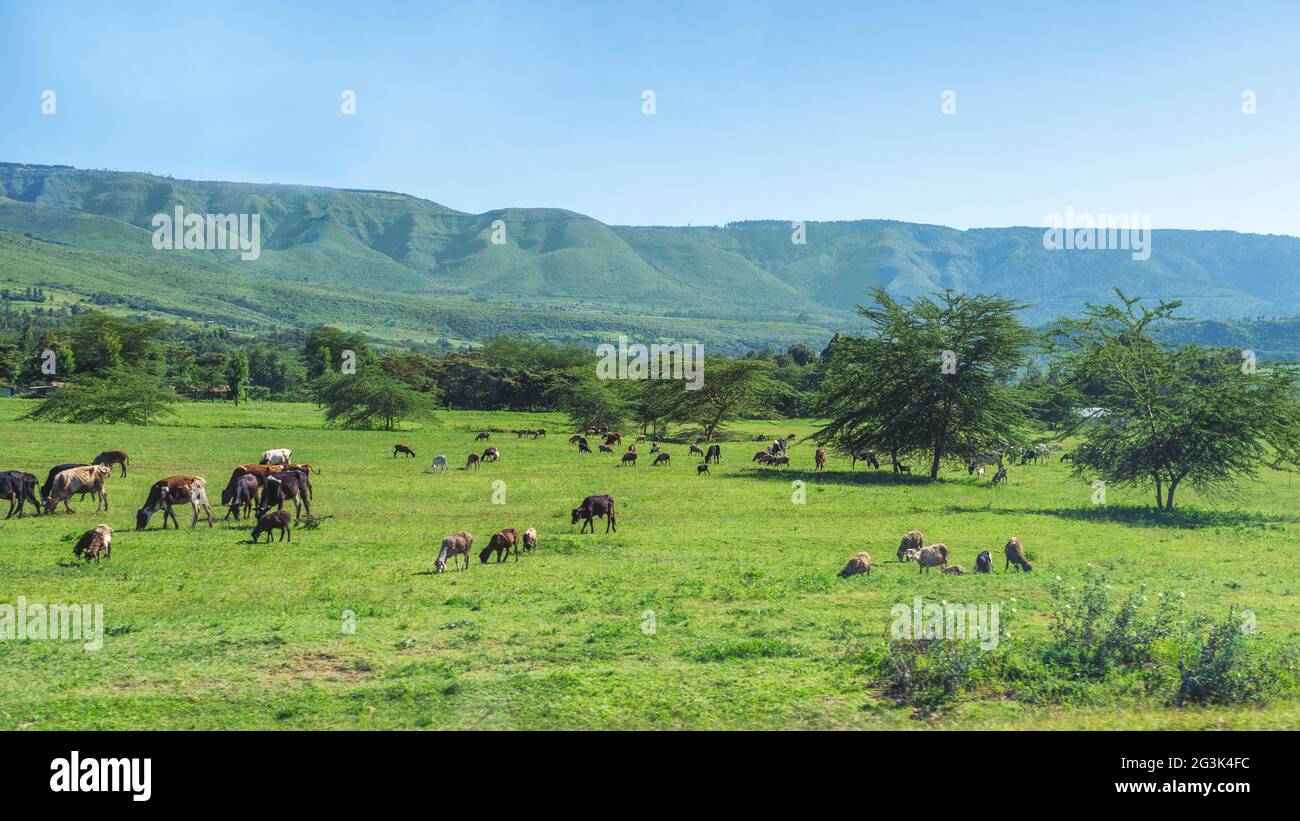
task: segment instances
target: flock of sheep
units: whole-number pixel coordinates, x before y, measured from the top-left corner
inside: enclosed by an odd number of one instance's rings
[[[944,543],[938,543],[925,547],[923,533],[913,530],[903,535],[896,553],[898,562],[914,562],[918,564],[918,573],[927,572],[932,567],[940,567],[942,573],[954,575],[966,575],[968,571],[960,564],[949,564],[950,551]],[[1004,572],[1014,565],[1017,571],[1032,571],[1032,565],[1026,560],[1023,547],[1018,537],[1012,536],[1004,548],[1005,561]],[[861,551],[852,556],[839,575],[842,579],[861,574],[871,575],[871,556],[867,551]],[[984,550],[975,559],[975,573],[991,573],[993,569],[993,559],[990,551]]]

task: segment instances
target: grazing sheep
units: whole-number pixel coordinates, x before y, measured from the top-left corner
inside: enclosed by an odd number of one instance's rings
[[[252,542],[257,543],[262,532],[267,534],[267,543],[271,542],[271,530],[280,530],[280,541],[291,540],[291,514],[286,510],[277,510],[260,516],[255,527],[252,532]]]
[[[463,569],[467,570],[469,565],[469,553],[473,540],[472,535],[465,531],[457,531],[443,538],[438,556],[435,563],[436,573],[445,572],[448,558],[451,558],[454,564],[458,564],[456,560],[457,555],[464,558],[464,565]]]
[[[700,448],[698,444],[691,444],[689,448],[689,455],[698,455],[702,457],[705,455],[704,449]]]
[[[436,455],[431,464],[431,469],[439,471],[447,469],[447,460],[445,455]]]
[[[613,448],[609,445],[605,444],[601,444],[598,446],[598,450],[603,453],[613,453]]]
[[[486,448],[481,457],[481,461],[485,462],[492,461],[500,461],[500,454],[497,448],[493,447]]]
[[[498,563],[502,562],[506,556],[509,556],[513,547],[515,560],[517,563],[519,556],[519,538],[517,530],[513,528],[507,528],[493,534],[487,546],[479,554],[480,562],[486,564],[494,550],[496,554]]]
[[[637,453],[634,451],[630,451],[622,455],[620,466],[626,465],[630,463],[632,466],[636,466],[637,460]]]
[[[415,457],[416,455],[413,449],[404,444],[399,443],[394,445],[393,458],[397,457],[399,453],[405,454],[409,457]]]
[[[942,567],[947,565],[948,558],[948,551],[947,546],[941,543],[920,549],[917,562],[919,566],[918,573],[928,571],[929,567],[938,566]]]
[[[950,565],[943,568],[942,573],[956,575],[966,575],[967,573],[963,566],[959,565]]]
[[[710,473],[708,464],[698,464],[697,467],[697,475],[702,475]]]
[[[590,454],[592,451],[585,440],[578,442],[578,449],[580,453],[586,453]]]
[[[901,540],[897,552],[897,557],[899,561],[903,561],[905,552],[910,549],[918,551],[924,546],[924,538],[921,532],[913,530],[908,532]]]
[[[919,549],[910,548],[903,552],[899,560],[905,562],[919,562]]]
[[[586,438],[580,434],[575,434],[574,436],[570,437],[569,442],[571,444],[587,444]]]
[[[475,438],[475,442],[489,440],[491,433],[484,431],[478,433]]]
[[[863,551],[855,554],[851,557],[845,567],[838,575],[842,578],[847,578],[854,575],[865,574],[870,575],[871,565],[871,558],[868,552]]]
[[[1021,542],[1017,537],[1012,537],[1007,543],[1004,549],[1006,560],[1004,567],[1004,572],[1013,564],[1017,567],[1017,571],[1032,571],[1032,565],[1026,560]]]
[[[670,461],[670,454],[666,452],[660,452],[652,462],[652,467],[662,464],[668,464]]]
[[[647,440],[647,436],[643,434],[636,437],[635,442],[639,443]]]
[[[525,550],[530,552],[537,548],[537,539],[538,535],[536,529],[530,527],[523,533],[523,545]]]
[[[773,457],[769,457],[765,464],[766,464],[784,467],[789,465],[789,456],[775,456]]]
[[[468,456],[466,465],[464,469],[469,469],[471,468],[478,469],[480,462],[480,456],[476,453],[470,453]]]
[[[975,573],[992,573],[992,567],[991,553],[987,550],[982,552],[977,556],[975,568]]]
[[[99,560],[101,556],[106,559],[111,558],[111,543],[113,532],[112,528],[106,524],[101,524],[83,534],[74,547],[74,556],[88,560]]]

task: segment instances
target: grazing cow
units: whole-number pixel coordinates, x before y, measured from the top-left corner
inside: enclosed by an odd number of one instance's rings
[[[862,574],[870,575],[871,567],[871,558],[868,552],[863,551],[855,554],[851,557],[845,567],[838,575],[842,578],[847,578],[855,575]]]
[[[470,453],[467,458],[467,462],[464,469],[468,470],[471,468],[478,469],[481,460],[479,454],[475,453]]]
[[[919,551],[924,545],[924,538],[922,533],[918,531],[912,530],[903,536],[897,550],[897,557],[899,561],[903,560],[905,551],[910,549]]]
[[[120,477],[125,479],[127,472],[128,455],[125,451],[117,450],[110,450],[102,452],[92,460],[92,464],[97,465],[120,466]]]
[[[710,473],[708,463],[702,463],[697,465],[697,475],[702,475]]]
[[[436,455],[431,464],[431,469],[438,471],[445,470],[447,467],[447,460],[445,455]]]
[[[873,469],[879,469],[880,465],[875,452],[871,450],[863,450],[851,452],[851,469],[856,468],[856,461],[865,461],[869,463]]]
[[[966,571],[964,567],[960,565],[948,565],[950,566],[945,566],[941,572],[945,574],[958,575],[967,575]]]
[[[232,478],[230,483],[222,492],[221,503],[229,507],[225,519],[229,519],[232,513],[237,521],[241,518],[241,508],[244,516],[249,516],[258,504],[259,481],[254,474],[244,474]]]
[[[982,551],[976,558],[975,573],[992,573],[992,561],[990,551]]]
[[[113,532],[112,528],[106,524],[101,524],[83,534],[74,547],[74,556],[85,559],[98,561],[102,557],[106,559],[111,558],[111,544]]]
[[[393,446],[393,458],[397,457],[399,453],[404,454],[409,458],[412,457],[416,457],[414,450],[405,444],[398,443]]]
[[[578,449],[580,453],[586,453],[590,454],[592,451],[585,440],[578,442]]]
[[[593,495],[585,498],[579,508],[573,509],[571,523],[578,523],[580,519],[585,521],[579,532],[583,533],[588,525],[594,534],[594,517],[607,517],[607,523],[606,534],[611,530],[617,532],[615,513],[615,501],[611,495]]]
[[[479,432],[475,438],[475,441],[484,441],[490,439],[490,432],[482,431],[484,432]]]
[[[48,473],[45,481],[40,489],[40,494],[43,506],[44,500],[48,498],[52,490],[55,478],[61,473],[66,470],[74,468],[87,467],[85,463],[67,463],[54,466]]]
[[[1032,565],[1026,560],[1022,544],[1017,537],[1012,537],[1005,546],[1004,551],[1006,559],[1006,563],[1004,566],[1004,572],[1013,564],[1017,567],[1017,571],[1032,571]]]
[[[88,492],[96,496],[98,500],[96,510],[108,510],[108,500],[104,482],[112,469],[106,465],[93,465],[88,467],[74,468],[63,471],[56,476],[49,496],[45,499],[46,513],[54,513],[61,500],[69,513],[76,512],[67,504],[72,494]]]
[[[286,465],[291,463],[291,450],[286,448],[268,450],[263,453],[259,463],[271,465]]]
[[[277,465],[258,464],[256,465],[241,465],[236,467],[232,473],[232,480],[246,474],[257,476],[260,485],[264,484],[266,479],[271,475],[281,472],[286,469],[283,465]]]
[[[543,427],[538,429],[532,433],[534,439],[545,437],[547,434],[547,429]]]
[[[523,533],[523,545],[525,550],[530,552],[537,548],[538,543],[537,540],[538,534],[535,528],[530,527]]]
[[[18,471],[9,471],[0,474],[0,497],[8,500],[10,504],[9,510],[5,518],[9,518],[17,511],[19,518],[24,518],[24,507],[26,502],[30,501],[37,515],[41,515],[41,504],[36,495],[39,485],[39,479],[35,475]]]
[[[252,543],[257,543],[261,534],[266,532],[268,545],[271,540],[271,531],[280,530],[280,541],[292,541],[290,522],[291,517],[287,511],[279,510],[260,515],[255,527],[252,532]]]
[[[497,448],[493,447],[489,447],[483,451],[481,458],[481,462],[495,461],[499,461],[500,457],[500,454]]]
[[[815,452],[815,470],[819,471],[824,469],[826,462],[826,449],[823,447],[819,447]]]
[[[661,452],[656,457],[652,463],[652,467],[658,466],[661,464],[669,464],[670,460],[670,454],[667,452]]]
[[[718,464],[720,461],[720,455],[721,451],[720,446],[716,444],[709,445],[705,458],[706,463]]]
[[[704,458],[705,451],[696,444],[691,444],[689,448],[688,455],[698,455]]]
[[[189,502],[193,510],[192,528],[196,527],[201,508],[206,512],[209,526],[213,527],[213,520],[206,493],[206,482],[201,476],[172,476],[158,481],[151,486],[145,505],[136,512],[136,530],[145,530],[152,515],[160,509],[164,511],[164,530],[169,517],[177,529],[180,529],[173,510],[173,505]]]
[[[516,529],[508,528],[497,532],[491,537],[487,546],[479,553],[480,562],[486,564],[491,555],[495,550],[498,564],[513,551],[516,563],[519,557],[519,535]]]
[[[467,570],[469,565],[469,553],[474,537],[466,531],[457,531],[444,537],[435,563],[437,573],[445,572],[448,558],[456,564],[456,556],[464,558],[464,565],[462,569]]]
[[[927,571],[931,566],[946,566],[948,559],[949,552],[945,544],[940,543],[923,548],[919,552],[917,563],[919,567],[918,573]]]
[[[623,454],[621,458],[620,466],[625,466],[630,463],[633,467],[636,467],[638,454],[634,451],[630,451]]]
[[[306,489],[307,484],[305,475],[297,471],[284,471],[267,478],[258,512],[259,519],[274,505],[279,510],[283,510],[284,502],[292,500],[295,505],[294,525],[298,524],[303,510],[310,516],[310,505]]]

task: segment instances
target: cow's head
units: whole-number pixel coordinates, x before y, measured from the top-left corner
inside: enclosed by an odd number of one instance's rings
[[[136,530],[143,530],[146,528],[152,513],[150,509],[146,507],[141,507],[136,514]]]
[[[577,523],[582,517],[582,508],[576,508],[571,511],[572,515],[571,524]]]

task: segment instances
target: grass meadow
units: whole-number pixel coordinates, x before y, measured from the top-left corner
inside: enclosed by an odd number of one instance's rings
[[[107,636],[97,652],[74,641],[0,641],[0,726],[9,729],[416,728],[493,729],[955,728],[959,729],[1300,728],[1300,696],[1293,680],[1262,705],[1175,707],[1128,675],[1071,686],[980,681],[941,707],[924,710],[885,695],[870,660],[887,641],[891,608],[920,594],[928,601],[1000,603],[1011,622],[1004,650],[1048,639],[1053,585],[1078,586],[1092,565],[1119,595],[1140,589],[1179,597],[1189,613],[1221,620],[1231,607],[1253,611],[1262,648],[1294,648],[1300,636],[1295,544],[1300,531],[1300,482],[1267,470],[1224,500],[1180,492],[1181,513],[1158,518],[1144,494],[1111,487],[1105,507],[1060,464],[1010,468],[1009,485],[996,489],[949,468],[938,483],[866,470],[832,456],[826,471],[814,474],[812,443],[795,445],[790,469],[759,468],[750,461],[758,434],[812,433],[809,420],[747,421],[733,425],[713,475],[698,476],[685,444],[670,443],[671,466],[619,468],[613,455],[577,453],[559,415],[446,412],[437,426],[397,433],[328,430],[310,404],[184,404],[166,424],[141,428],[34,423],[18,419],[30,403],[0,399],[0,469],[36,473],[117,447],[132,454],[128,477],[109,480],[110,512],[97,515],[89,498],[74,513],[0,521],[0,602],[102,603]],[[295,529],[292,542],[248,544],[251,523],[229,521],[190,530],[188,508],[176,510],[182,530],[133,531],[133,516],[153,481],[174,474],[202,474],[216,500],[233,466],[283,446],[323,471],[313,479],[318,527]],[[476,550],[501,527],[538,528],[541,550],[515,561],[432,574],[440,538],[459,528],[474,533]],[[951,548],[953,561],[972,570],[978,551],[993,551],[997,573],[948,577],[893,560],[899,537],[912,528]],[[616,497],[620,530],[579,535],[568,511],[593,492]],[[535,441],[494,433],[502,461],[462,471],[477,429],[549,427],[551,436]],[[112,560],[93,565],[73,560],[72,539],[101,521],[116,529]],[[1002,573],[1001,546],[1014,534],[1024,542],[1034,573]],[[864,549],[874,558],[871,576],[836,578],[847,557]],[[395,440],[412,445],[419,458],[391,458]],[[446,454],[453,469],[431,473],[433,455]],[[793,481],[804,481],[805,503],[792,502]]]

